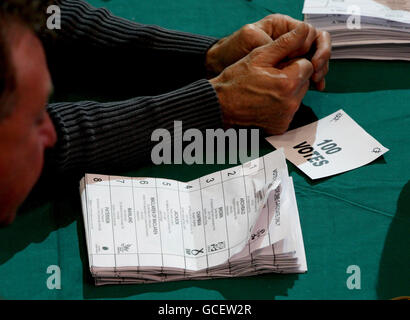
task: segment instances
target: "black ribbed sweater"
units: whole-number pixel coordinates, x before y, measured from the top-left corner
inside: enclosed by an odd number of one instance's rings
[[[99,87],[103,90],[116,86],[127,85],[132,88],[133,78],[136,84],[133,90],[138,96],[124,101],[108,102],[84,101],[78,102],[50,103],[47,109],[56,129],[58,138],[57,145],[46,154],[46,164],[59,171],[67,173],[72,172],[82,173],[86,171],[97,172],[115,170],[128,170],[150,160],[151,149],[156,142],[151,142],[151,133],[158,128],[168,129],[172,133],[174,120],[182,120],[184,129],[197,128],[201,130],[222,126],[220,107],[216,93],[206,77],[205,62],[206,51],[218,40],[214,38],[167,30],[156,26],[139,24],[114,16],[104,8],[97,9],[80,0],[55,0],[61,9],[61,27],[54,40],[43,40],[53,80],[58,82],[62,79],[73,85]],[[106,70],[117,70],[117,76],[106,76]],[[88,78],[91,72],[94,76],[94,80],[83,81]]]

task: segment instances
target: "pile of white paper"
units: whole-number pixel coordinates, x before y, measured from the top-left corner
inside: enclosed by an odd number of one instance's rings
[[[401,60],[410,60],[410,0],[305,0],[303,12],[305,15],[305,21],[311,24],[319,29],[328,31],[332,37],[333,48],[332,59],[350,59]]]
[[[169,179],[149,178],[136,178],[88,174],[80,181],[80,188],[90,268],[97,285],[128,283],[137,283],[247,276],[271,272],[286,273],[299,273],[307,271],[304,247],[293,183],[289,176],[283,150],[278,150],[265,156],[242,165],[208,175],[186,183]]]

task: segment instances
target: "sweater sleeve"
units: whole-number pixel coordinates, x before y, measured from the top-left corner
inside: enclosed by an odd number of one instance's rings
[[[57,145],[46,154],[47,166],[53,167],[60,172],[81,174],[85,172],[105,172],[130,170],[150,160],[151,151],[154,144],[151,140],[151,133],[158,128],[167,129],[173,138],[173,127],[176,120],[182,121],[183,129],[196,128],[200,130],[222,126],[220,108],[217,96],[211,84],[205,78],[182,88],[161,95],[140,97],[118,102],[101,103],[89,101],[74,103],[56,103],[48,105],[48,111],[56,129],[58,137]]]
[[[48,37],[44,42],[51,72],[56,86],[60,83],[69,83],[80,86],[90,82],[97,86],[96,82],[100,82],[102,87],[114,84],[118,86],[127,86],[131,78],[137,89],[136,94],[155,94],[174,89],[206,77],[205,59],[207,50],[219,39],[211,37],[164,29],[155,25],[146,25],[133,22],[113,15],[104,8],[96,8],[81,0],[55,0],[61,11],[61,29],[54,30],[55,36],[52,42]]]
[[[155,143],[151,142],[151,135],[154,130],[160,128],[166,129],[173,135],[174,121],[182,121],[184,130],[191,128],[203,129],[220,127],[222,123],[220,107],[217,95],[211,84],[205,78],[205,57],[207,49],[218,39],[175,31],[166,30],[157,26],[139,24],[114,16],[104,8],[97,9],[80,0],[55,0],[61,10],[61,28],[54,39],[45,41],[46,53],[56,91],[63,86],[74,92],[76,86],[88,91],[96,89],[102,94],[128,86],[132,98],[117,99],[113,102],[102,102],[91,101],[50,103],[47,109],[57,131],[58,141],[55,147],[46,152],[46,171],[80,174],[87,172],[108,172],[129,170],[150,160],[151,150]]]

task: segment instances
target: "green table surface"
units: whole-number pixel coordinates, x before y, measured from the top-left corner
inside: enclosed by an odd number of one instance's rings
[[[186,281],[160,284],[95,287],[89,273],[84,234],[77,183],[57,187],[52,184],[39,184],[22,207],[14,224],[0,231],[0,299],[88,299],[115,298],[138,299],[387,299],[410,294],[410,62],[332,61],[326,93],[309,92],[304,100],[318,119],[342,108],[367,131],[390,150],[385,156],[368,165],[343,174],[313,182],[289,163],[290,174],[294,180],[308,264],[307,274],[289,275],[273,274],[244,278],[197,281]],[[205,0],[183,0],[177,1],[153,0],[90,0],[91,5],[108,7],[114,14],[142,23],[157,24],[163,27],[219,37],[227,35],[249,22],[254,22],[273,12],[284,13],[302,20],[303,0]],[[155,166],[151,165],[123,174],[172,178],[187,181],[225,167],[216,165],[171,165]],[[361,271],[361,290],[349,290],[345,282],[349,275],[346,271],[350,265],[358,265]],[[49,265],[58,265],[61,269],[61,290],[49,290],[46,285]],[[262,141],[259,154],[265,154],[275,149]]]

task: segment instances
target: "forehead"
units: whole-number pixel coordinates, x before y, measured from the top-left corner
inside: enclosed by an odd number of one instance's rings
[[[28,28],[21,24],[16,22],[12,22],[9,27],[7,33],[7,40],[9,44],[11,59],[13,64],[16,81],[16,88],[17,100],[24,104],[28,100],[35,101],[42,98],[45,94],[47,97],[51,89],[51,81],[42,44],[36,35]]]

